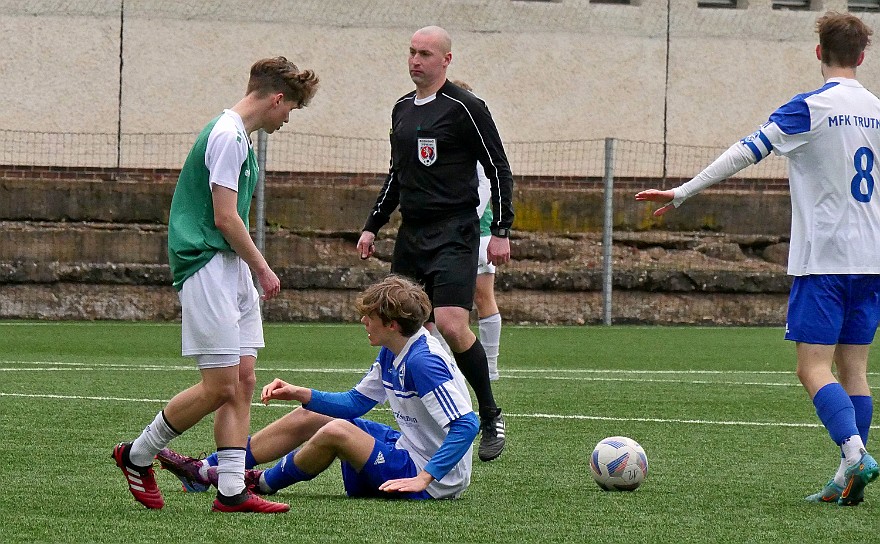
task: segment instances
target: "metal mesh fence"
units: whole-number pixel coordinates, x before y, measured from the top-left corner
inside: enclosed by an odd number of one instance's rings
[[[519,194],[513,262],[497,272],[497,303],[508,320],[526,323],[665,322],[741,322],[777,324],[784,319],[778,299],[787,289],[785,270],[787,203],[785,160],[772,156],[719,186],[742,192],[737,198],[702,196],[699,203],[687,205],[698,213],[677,212],[666,219],[652,218],[647,207],[635,207],[632,195],[640,188],[677,186],[711,162],[723,149],[604,139],[505,143]],[[19,180],[0,185],[13,196],[0,205],[0,317],[113,318],[174,318],[172,307],[155,293],[168,286],[163,221],[167,220],[168,189],[197,135],[188,134],[78,134],[0,131],[0,168],[15,172]],[[385,260],[364,267],[352,256],[354,239],[375,193],[363,184],[379,186],[388,168],[388,141],[288,132],[267,138],[267,200],[282,199],[286,203],[267,217],[270,230],[267,239],[294,299],[307,295],[314,304],[279,303],[266,314],[277,321],[350,320],[350,293],[386,273],[393,242],[393,227],[386,228],[379,249]],[[115,173],[137,171],[137,182],[162,181],[150,189],[134,183],[134,190],[91,183],[85,196],[76,174],[85,168],[101,171],[98,181],[116,179]],[[126,290],[131,304],[109,304],[100,291]],[[40,177],[50,176],[52,193],[27,192],[28,175],[38,187]],[[316,223],[315,207],[336,211],[338,223]],[[309,200],[288,191],[305,182],[318,185]],[[297,219],[298,228],[278,220],[279,214]],[[353,186],[369,194],[351,201]],[[59,307],[45,301],[75,297]],[[712,314],[713,303],[726,310]]]
[[[508,141],[504,143],[519,187],[530,188],[537,202],[527,201],[518,209],[518,222],[533,227],[516,232],[514,263],[498,273],[498,300],[505,318],[522,322],[587,323],[601,320],[603,284],[610,284],[615,294],[614,321],[720,322],[735,315],[749,297],[776,296],[784,290],[784,239],[779,202],[785,198],[786,161],[773,155],[726,183],[749,196],[717,204],[705,197],[706,210],[687,220],[652,218],[647,207],[632,207],[632,193],[639,188],[674,186],[699,172],[724,149],[619,139],[612,140],[613,160],[606,151],[607,139],[547,141]],[[56,187],[75,177],[63,171],[98,169],[97,180],[112,179],[119,170],[138,171],[138,181],[174,179],[196,135],[192,133],[85,133],[0,130],[0,167],[8,167],[16,176],[0,190],[19,191],[0,207],[14,212],[0,221],[0,317],[43,317],[54,308],[44,301],[65,300],[70,312],[59,310],[48,317],[87,317],[174,316],[164,293],[161,301],[143,293],[129,300],[114,288],[167,289],[161,221],[167,209],[168,194],[126,193],[110,203],[98,200],[89,210],[74,209],[60,192],[34,195],[26,192],[27,176],[51,175]],[[746,43],[753,39],[796,42],[813,40],[816,12],[783,13],[760,1],[738,10],[698,9],[697,2],[637,0],[626,6],[585,1],[534,2],[521,0],[434,0],[430,3],[389,0],[269,0],[256,5],[238,0],[136,0],[34,0],[27,2],[0,0],[0,16],[12,18],[103,19],[111,29],[118,23],[121,36],[130,30],[123,22],[133,20],[269,23],[285,27],[414,29],[424,25],[426,16],[453,32],[543,34],[566,34],[589,44],[614,39],[646,43],[683,41],[710,36]],[[328,195],[318,206],[343,208],[349,215],[360,215],[345,198],[344,186],[356,178],[361,183],[379,183],[388,167],[388,140],[283,131],[269,137],[266,151],[268,171],[286,180],[314,179]],[[353,243],[350,237],[316,239],[276,226],[268,243],[286,250],[304,246],[302,264],[289,267],[285,280],[309,297],[307,302],[287,301],[288,311],[273,318],[302,320],[340,319],[330,308],[350,306],[329,294],[336,288],[354,290],[387,268],[378,267],[362,273],[358,260],[320,261],[321,256],[341,254]],[[611,171],[615,190],[611,195],[613,282],[602,277],[606,246],[601,217],[575,221],[587,207],[602,209],[607,172]],[[761,324],[760,299],[743,321]],[[311,212],[290,198],[290,208],[304,218]],[[771,301],[766,322],[779,321],[778,307]],[[570,193],[554,200],[542,195],[562,187]],[[752,217],[731,230],[728,225],[735,216]],[[880,14],[865,14],[866,21],[876,28]],[[130,217],[121,216],[119,202],[134,211]],[[28,277],[38,287],[29,292]]]
[[[178,169],[183,162],[196,135],[192,133],[139,134],[86,133],[36,132],[0,130],[0,165],[156,169]],[[387,139],[368,139],[306,133],[287,132],[271,136],[267,151],[267,166],[270,171],[332,173],[387,173],[390,148]],[[601,179],[605,169],[605,139],[532,142],[507,142],[505,146],[514,174],[522,176],[533,176],[549,180]],[[723,150],[717,147],[673,145],[618,139],[615,143],[614,176],[625,179],[646,178],[689,178],[706,166]],[[772,156],[737,176],[752,179],[785,179],[785,160]]]

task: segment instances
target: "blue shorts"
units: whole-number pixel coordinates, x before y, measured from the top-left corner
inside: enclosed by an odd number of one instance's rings
[[[415,477],[419,472],[407,451],[394,447],[401,435],[398,431],[387,425],[365,419],[357,418],[350,421],[375,439],[374,447],[369,458],[360,472],[356,471],[348,462],[342,461],[341,466],[345,491],[349,497],[377,497],[395,499],[428,499],[433,498],[425,491],[414,493],[390,493],[378,490],[379,486],[388,480]]]
[[[880,275],[826,275],[795,276],[790,292],[785,339],[809,344],[832,345],[840,344],[867,345],[872,343],[880,320]]]

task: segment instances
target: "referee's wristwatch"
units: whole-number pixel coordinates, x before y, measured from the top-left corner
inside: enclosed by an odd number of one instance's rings
[[[497,228],[491,233],[495,236],[503,238],[507,238],[508,237],[510,233],[510,229],[506,228]]]

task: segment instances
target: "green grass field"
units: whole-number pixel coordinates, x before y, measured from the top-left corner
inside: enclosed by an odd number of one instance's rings
[[[880,484],[868,488],[866,502],[855,508],[806,504],[802,498],[822,486],[835,470],[839,457],[794,374],[794,346],[782,339],[782,329],[750,328],[576,327],[504,327],[502,341],[501,376],[494,393],[507,414],[508,448],[500,460],[486,464],[475,460],[472,484],[462,500],[415,502],[345,499],[337,466],[310,482],[285,489],[275,497],[292,505],[291,513],[273,516],[211,514],[212,493],[185,494],[171,474],[156,470],[167,503],[162,511],[148,511],[133,501],[109,454],[115,442],[133,439],[172,395],[199,379],[191,362],[179,356],[179,325],[169,324],[0,322],[0,542],[309,542],[456,542],[628,543],[637,542],[876,542],[880,520]],[[258,387],[275,377],[324,390],[348,390],[376,356],[359,325],[270,325],[266,327],[267,346],[258,363]],[[647,450],[651,470],[642,488],[632,493],[603,493],[589,477],[588,456],[597,441],[608,435],[629,435]],[[205,420],[173,442],[173,448],[193,455],[212,448],[211,421]],[[290,406],[253,406],[255,430],[282,415]],[[387,411],[374,410],[369,417],[390,423]],[[870,384],[880,386],[877,373],[870,374]]]

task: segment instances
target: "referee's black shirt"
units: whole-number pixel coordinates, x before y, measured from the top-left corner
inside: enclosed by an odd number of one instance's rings
[[[403,222],[410,224],[428,223],[469,213],[474,214],[479,201],[475,162],[480,161],[491,183],[490,203],[493,210],[492,232],[510,228],[513,222],[512,192],[513,182],[509,165],[496,126],[486,105],[481,99],[447,80],[430,102],[416,105],[415,90],[398,100],[392,111],[391,146],[391,168],[363,230],[375,233],[388,222],[391,214],[399,204]]]

